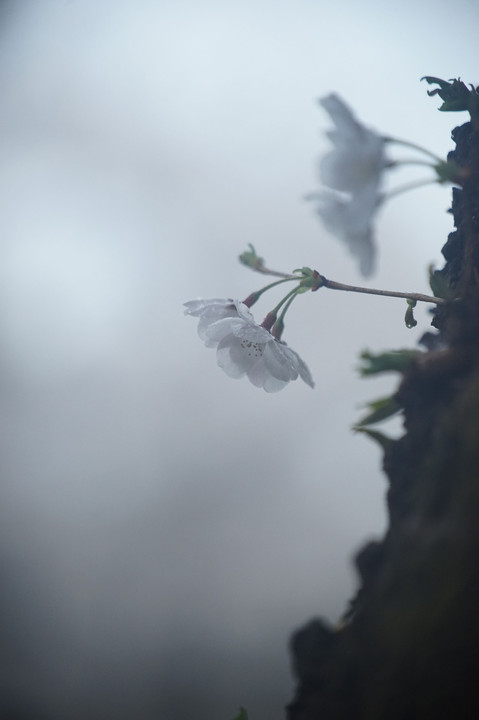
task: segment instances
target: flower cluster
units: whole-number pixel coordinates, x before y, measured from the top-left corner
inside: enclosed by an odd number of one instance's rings
[[[186,308],[185,313],[199,318],[198,333],[207,347],[216,348],[217,362],[227,375],[233,378],[240,378],[246,375],[252,384],[270,393],[280,391],[290,382],[299,377],[311,387],[315,386],[308,368],[299,355],[278,339],[265,327],[256,323],[251,312],[245,304],[236,300],[220,299],[190,301],[184,304]]]
[[[375,254],[371,225],[372,218],[381,201],[380,184],[382,173],[389,164],[384,154],[385,139],[359,123],[347,105],[334,93],[320,100],[320,103],[329,114],[335,125],[335,129],[327,133],[334,146],[333,150],[323,158],[320,164],[320,180],[328,189],[321,191],[313,196],[317,203],[317,210],[327,229],[346,244],[351,253],[358,258],[362,275],[370,276],[374,270]]]
[[[376,250],[373,239],[372,224],[375,213],[386,198],[431,182],[462,184],[462,171],[450,161],[444,161],[431,152],[411,142],[380,135],[358,122],[350,108],[335,93],[321,99],[320,103],[329,115],[335,128],[326,133],[334,146],[321,162],[319,172],[323,189],[310,197],[315,199],[318,213],[329,231],[343,242],[357,259],[363,276],[370,276],[374,270]],[[315,387],[310,372],[300,356],[281,340],[285,315],[294,299],[302,293],[323,288],[407,299],[406,327],[417,325],[412,311],[418,301],[439,304],[445,301],[447,290],[437,291],[431,281],[434,295],[367,288],[337,282],[306,266],[288,274],[267,268],[263,259],[257,255],[253,245],[239,256],[240,261],[255,272],[280,278],[249,295],[244,301],[219,298],[185,302],[185,313],[199,319],[198,334],[207,347],[216,349],[217,364],[232,378],[247,377],[252,384],[270,393],[279,391],[299,377],[311,387]],[[426,81],[439,84],[440,88],[429,94],[440,94],[444,101],[443,110],[469,109],[473,118],[479,118],[479,90],[473,87],[471,91],[460,81],[447,82],[428,76]],[[435,177],[395,188],[386,195],[381,189],[384,171],[405,164],[425,166],[433,170]],[[288,282],[297,283],[268,314],[260,325],[255,322],[249,308],[269,289]],[[391,160],[386,157],[385,148],[390,142],[425,154],[428,158]]]

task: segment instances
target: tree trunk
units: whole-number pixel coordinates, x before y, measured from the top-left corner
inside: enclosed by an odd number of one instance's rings
[[[450,287],[450,300],[438,308],[432,324],[440,331],[433,348],[411,361],[396,395],[404,411],[405,436],[391,443],[384,454],[384,468],[389,482],[388,497],[389,527],[383,541],[368,544],[355,558],[362,584],[341,629],[334,629],[317,619],[295,633],[291,643],[294,667],[298,682],[296,695],[287,712],[288,720],[402,720],[479,717],[479,695],[477,687],[477,656],[479,649],[479,505],[479,133],[470,122],[452,131],[456,147],[448,158],[458,164],[465,179],[461,189],[454,188],[452,209],[456,230],[451,233],[442,251],[447,263],[440,273]]]

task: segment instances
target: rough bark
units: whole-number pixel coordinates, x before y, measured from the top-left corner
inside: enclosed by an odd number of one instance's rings
[[[356,565],[362,583],[343,626],[336,630],[318,618],[296,632],[291,641],[293,665],[298,682],[296,694],[287,711],[288,720],[402,720],[479,717],[479,694],[477,690],[477,656],[479,649],[479,181],[479,133],[469,122],[452,131],[456,147],[449,157],[459,165],[465,178],[461,189],[454,188],[452,209],[455,227],[442,251],[447,263],[441,272],[448,281],[452,298],[437,311],[433,323],[439,331],[440,344],[411,361],[396,395],[404,409],[404,436],[389,446],[384,455],[384,469],[388,479],[389,527],[382,542],[370,543],[356,555]]]

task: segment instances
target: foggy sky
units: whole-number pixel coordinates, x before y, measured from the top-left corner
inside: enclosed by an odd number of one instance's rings
[[[336,281],[361,283],[353,259],[321,226],[305,196],[318,188],[317,163],[327,149],[329,121],[316,99],[335,90],[369,127],[422,144],[443,157],[451,149],[450,130],[467,116],[437,113],[438,99],[427,97],[423,74],[478,83],[475,53],[478,12],[474,2],[381,2],[265,1],[27,0],[0,5],[0,157],[1,423],[2,427],[1,544],[4,703],[10,703],[12,717],[231,720],[242,704],[254,720],[278,719],[293,690],[286,644],[292,631],[316,614],[337,622],[356,586],[350,559],[365,541],[385,531],[385,487],[377,447],[350,431],[364,403],[392,390],[395,379],[360,380],[355,369],[360,351],[412,347],[428,326],[428,312],[420,308],[416,330],[405,329],[403,301],[321,292],[300,297],[288,314],[284,339],[306,360],[317,383],[314,391],[297,381],[275,396],[224,375],[197,336],[195,319],[183,316],[182,302],[197,297],[244,297],[266,283],[236,261],[250,242],[273,268],[287,272],[308,264]],[[427,265],[441,262],[440,250],[451,230],[450,189],[434,186],[391,200],[378,217],[379,268],[371,286],[427,293]],[[272,309],[281,294],[262,299],[256,318]],[[402,171],[397,183],[422,176]]]

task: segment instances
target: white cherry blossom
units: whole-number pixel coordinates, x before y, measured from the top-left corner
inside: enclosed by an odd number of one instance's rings
[[[351,110],[338,95],[332,94],[320,100],[320,104],[328,112],[336,127],[327,133],[334,146],[333,150],[320,161],[320,177],[323,184],[335,190],[354,194],[362,190],[369,185],[377,190],[382,173],[388,164],[384,151],[385,139],[381,136],[359,123],[354,116]]]
[[[185,302],[187,308],[186,313],[200,318],[198,332],[208,347],[216,347],[218,365],[232,378],[240,378],[246,375],[252,384],[263,389],[267,392],[276,392],[284,388],[288,383],[300,377],[311,387],[315,387],[309,370],[299,355],[284,343],[278,340],[265,328],[256,323],[253,316],[245,304],[237,301],[215,299]]]

